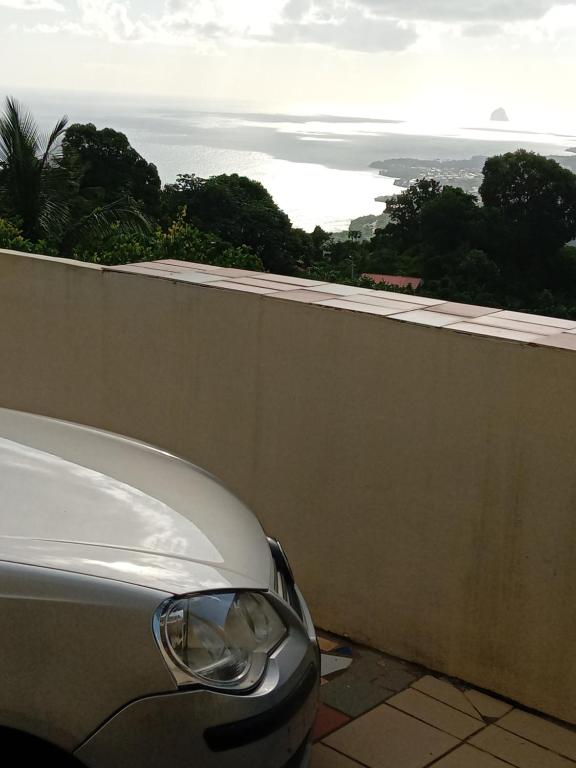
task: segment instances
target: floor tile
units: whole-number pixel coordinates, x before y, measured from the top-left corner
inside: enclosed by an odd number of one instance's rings
[[[176,267],[168,265],[165,265],[156,261],[147,261],[124,265],[117,268],[128,269],[136,267],[140,269],[146,269],[158,271],[164,271],[174,275],[179,274],[182,270]]]
[[[435,307],[431,308],[431,311],[436,311],[447,314],[451,314],[469,318],[475,318],[489,315],[500,311],[497,309],[474,305],[451,302],[440,304]]]
[[[318,633],[318,643],[321,651],[326,652],[330,652],[339,647],[340,643],[330,639]]]
[[[434,306],[445,302],[444,301],[426,297],[387,291],[360,288],[353,286],[338,284],[327,284],[315,287],[314,290],[327,293],[333,293],[342,296],[352,296],[350,297],[362,296],[377,297],[381,299],[388,299],[400,302],[405,302],[418,305],[420,307]]]
[[[414,683],[418,676],[409,671],[401,669],[393,669],[383,670],[373,681],[373,683],[390,690],[394,691],[398,693],[404,690]]]
[[[394,657],[383,654],[377,654],[372,651],[371,654],[376,656],[377,664],[378,667],[385,671],[398,670],[402,670],[411,674],[415,680],[423,677],[426,671],[425,669],[415,663],[404,661]]]
[[[442,303],[446,303],[441,299],[435,299],[418,295],[406,294],[397,292],[372,289],[368,291],[372,295],[376,295],[395,300],[416,304],[421,307],[436,306]]]
[[[371,768],[423,768],[458,745],[458,740],[385,704],[349,724],[327,738],[326,743],[330,746]]]
[[[172,273],[174,277],[178,282],[182,282],[196,284],[210,284],[216,282],[221,282],[221,276],[212,274],[204,273],[197,271],[189,270],[185,272]]]
[[[397,314],[399,310],[396,308],[391,308],[378,305],[364,304],[346,299],[338,299],[332,300],[323,301],[321,305],[328,307],[352,311],[385,316]]]
[[[340,298],[335,294],[328,294],[305,288],[303,289],[296,289],[288,291],[283,291],[277,295],[278,297],[283,299],[305,303],[313,303],[325,301],[331,298],[335,299]]]
[[[261,273],[250,270],[246,270],[238,268],[228,267],[216,267],[214,270],[214,274],[218,274],[223,276],[223,278],[241,278],[256,279],[260,277]]]
[[[330,681],[320,689],[320,697],[321,701],[351,717],[358,717],[384,702],[395,694],[395,691],[389,690],[367,679],[353,675],[351,671],[347,671],[335,679]]]
[[[222,280],[209,283],[209,287],[214,288],[219,288],[265,295],[275,292],[275,289],[270,287],[269,288],[261,287],[239,283],[238,281]]]
[[[319,741],[343,726],[350,722],[350,717],[324,704],[320,704],[312,735],[313,741]]]
[[[294,276],[289,276],[266,273],[258,273],[258,279],[268,279],[276,282],[280,282],[295,286],[307,288],[310,287],[315,288],[318,286],[325,286],[330,284],[323,281],[318,281],[306,278],[302,278]]]
[[[353,661],[352,657],[341,657],[333,655],[328,655],[323,653],[321,656],[321,675],[324,676],[330,675],[347,669],[352,665]]]
[[[495,725],[491,725],[471,738],[470,744],[479,748],[519,768],[574,768],[573,762],[502,729]]]
[[[499,314],[474,318],[473,325],[483,325],[519,331],[526,333],[531,333],[538,336],[559,334],[560,330],[559,328],[534,323],[522,322],[502,318]]]
[[[334,649],[333,653],[342,656],[353,656],[352,648],[350,645],[340,644]]]
[[[427,309],[423,309],[410,312],[406,312],[394,315],[393,319],[423,325],[437,327],[441,327],[456,323],[460,320],[465,320],[455,315],[444,314]]]
[[[498,722],[498,726],[530,741],[547,748],[576,762],[576,731],[561,726],[544,719],[520,710],[514,709]]]
[[[358,768],[360,764],[339,753],[327,746],[322,744],[316,744],[312,750],[310,768]]]
[[[259,275],[254,276],[256,277],[238,277],[235,282],[246,285],[251,285],[263,288],[269,289],[269,292],[290,291],[294,290],[294,286],[292,285],[277,281],[265,279],[261,279]]]
[[[424,674],[416,665],[401,661],[395,658],[373,652],[366,649],[355,649],[356,657],[352,673],[357,678],[361,678],[375,685],[390,691],[399,692],[407,688]]]
[[[485,726],[484,722],[468,715],[424,694],[414,688],[410,688],[388,700],[388,704],[433,726],[461,740],[466,739]]]
[[[158,264],[170,265],[185,269],[186,268],[192,270],[201,270],[207,272],[215,272],[221,269],[216,265],[205,264],[201,263],[188,261],[169,259],[158,260]]]
[[[414,688],[464,713],[476,718],[480,717],[478,712],[470,701],[465,697],[464,693],[448,682],[438,679],[430,675],[426,675],[413,684]]]
[[[358,295],[350,296],[348,300],[363,304],[388,307],[396,310],[399,312],[415,310],[421,308],[418,304],[409,302],[398,301],[398,300],[380,296],[376,293],[374,296],[362,295]]]
[[[479,712],[482,717],[489,719],[497,719],[502,717],[513,708],[511,705],[504,701],[485,694],[479,691],[473,689],[467,689],[464,693],[466,697],[475,709]]]
[[[533,323],[556,327],[560,329],[576,329],[576,321],[567,320],[536,315],[505,310],[500,312],[494,316],[504,319],[516,320],[520,322],[524,322]]]
[[[491,755],[468,745],[463,745],[434,764],[432,768],[510,768],[510,764],[506,763]]]
[[[481,336],[486,336],[500,338],[513,341],[532,342],[538,341],[541,337],[532,333],[483,325],[471,322],[463,322],[461,323],[456,323],[450,326],[450,330],[464,332]]]
[[[576,335],[567,333],[558,333],[560,334],[540,337],[536,338],[536,343],[540,346],[547,346],[561,349],[576,350]]]
[[[129,274],[136,274],[158,278],[171,279],[171,273],[166,270],[157,269],[146,267],[141,267],[134,265],[127,265],[122,267],[104,267],[105,271],[110,272],[121,272]]]
[[[368,291],[357,288],[359,287],[340,284],[325,284],[320,286],[315,286],[314,290],[320,292],[334,294],[341,296],[345,296],[366,293]]]

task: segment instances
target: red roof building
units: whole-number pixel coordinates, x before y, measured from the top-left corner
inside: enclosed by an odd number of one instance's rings
[[[397,287],[403,288],[407,288],[409,287],[416,291],[423,285],[423,279],[416,277],[412,277],[388,275],[364,273],[363,277],[371,279],[375,284],[386,284]]]

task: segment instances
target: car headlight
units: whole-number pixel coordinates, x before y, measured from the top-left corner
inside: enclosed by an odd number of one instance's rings
[[[269,655],[279,644],[287,634],[286,626],[269,601],[261,594],[253,592],[228,592],[187,597],[168,601],[162,608],[159,624],[160,642],[165,653],[186,676],[176,675],[178,683],[200,682],[211,687],[228,689],[243,690],[255,686],[264,673]]]

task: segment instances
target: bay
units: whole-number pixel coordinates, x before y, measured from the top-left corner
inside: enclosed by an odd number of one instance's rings
[[[427,160],[468,158],[474,155],[493,155],[523,147],[546,154],[563,154],[576,143],[576,135],[534,130],[511,124],[485,124],[460,127],[428,119],[407,121],[358,115],[287,114],[243,109],[238,105],[206,104],[171,100],[135,98],[93,94],[29,92],[18,96],[29,106],[42,125],[47,126],[63,113],[68,114],[72,122],[93,122],[99,127],[109,126],[126,133],[133,146],[148,160],[156,164],[163,182],[173,182],[179,173],[191,173],[204,177],[225,173],[237,173],[262,182],[295,225],[309,231],[317,225],[334,232],[346,230],[352,217],[382,213],[383,204],[374,199],[399,192],[392,179],[378,174],[370,165],[374,161],[407,157]]]

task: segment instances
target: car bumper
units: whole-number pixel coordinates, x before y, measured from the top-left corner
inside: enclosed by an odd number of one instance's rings
[[[310,737],[317,710],[319,679],[319,653],[306,607],[303,601],[304,623],[294,622],[287,638],[271,658],[265,677],[257,689],[249,694],[235,695],[204,689],[182,690],[176,693],[149,697],[131,703],[115,715],[76,751],[75,756],[88,768],[159,768],[164,765],[173,768],[253,768],[304,768],[308,765]]]

